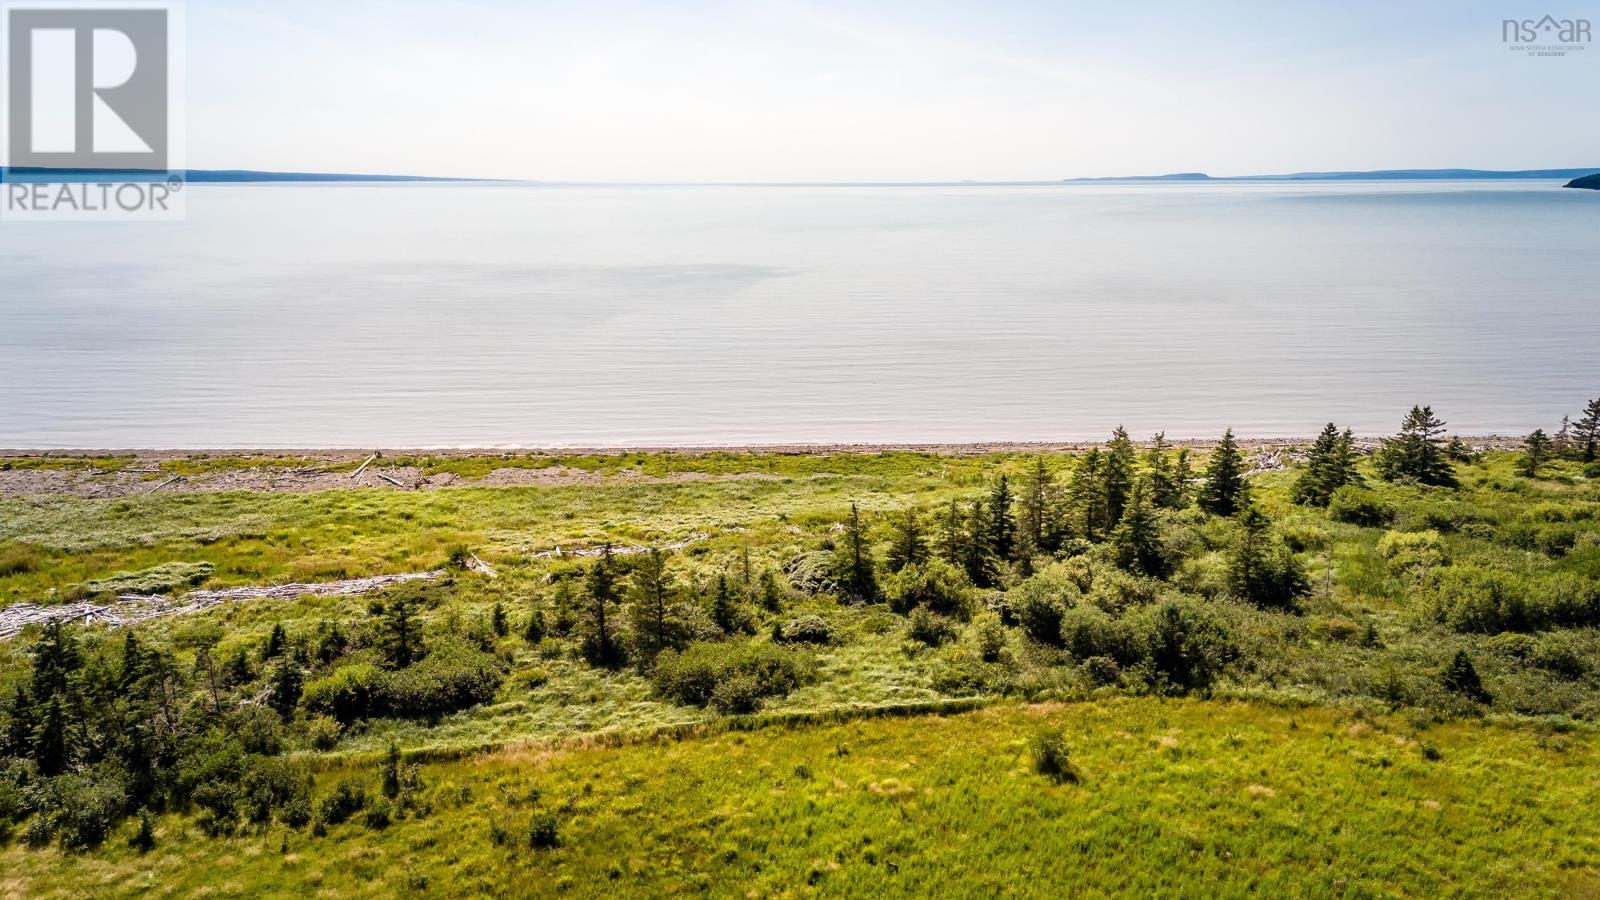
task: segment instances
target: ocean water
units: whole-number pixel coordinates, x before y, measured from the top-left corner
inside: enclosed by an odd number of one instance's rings
[[[1392,431],[1411,403],[1429,403],[1461,433],[1518,433],[1555,424],[1600,392],[1600,193],[1560,189],[1554,182],[830,187],[547,187],[491,184],[193,185],[183,224],[0,225],[0,448],[345,447],[688,445],[790,442],[930,442],[1076,439],[1102,436],[1121,423],[1136,435],[1310,435],[1329,419],[1367,434]]]

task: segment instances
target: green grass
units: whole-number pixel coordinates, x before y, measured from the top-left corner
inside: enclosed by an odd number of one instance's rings
[[[117,834],[102,851],[86,855],[6,849],[0,891],[21,896],[554,896],[1058,896],[1082,891],[1131,896],[1481,896],[1583,894],[1600,887],[1595,740],[1526,728],[1460,723],[1416,732],[1402,721],[1332,709],[1135,698],[1040,706],[1007,706],[960,715],[890,718],[657,739],[615,746],[520,749],[421,766],[430,813],[373,831],[360,824],[334,825],[323,839],[273,826],[224,840],[201,837],[178,815],[158,820],[156,850],[140,857]],[[1059,784],[1034,772],[1028,740],[1046,724],[1063,728],[1082,781]],[[555,815],[561,845],[533,850],[525,836],[540,811]],[[514,847],[491,843],[491,822],[513,835]],[[319,776],[325,784],[350,773],[336,768]]]

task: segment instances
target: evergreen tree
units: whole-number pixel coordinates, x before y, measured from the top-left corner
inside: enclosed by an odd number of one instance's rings
[[[966,558],[966,530],[964,517],[957,500],[951,498],[945,513],[940,520],[940,530],[938,552],[941,559],[955,567],[962,567]]]
[[[885,563],[891,572],[898,572],[910,565],[918,565],[927,561],[928,555],[926,542],[916,508],[908,508],[894,522],[894,532]]]
[[[505,637],[509,630],[509,625],[503,605],[497,601],[493,606],[491,612],[491,630],[496,637]]]
[[[1220,516],[1232,516],[1249,504],[1249,487],[1245,475],[1244,463],[1230,427],[1226,432],[1221,442],[1212,454],[1206,468],[1204,481],[1199,490],[1196,503],[1207,513]]]
[[[52,695],[42,706],[42,713],[30,741],[34,760],[41,774],[48,776],[60,775],[65,769],[69,760],[68,725],[62,695]]]
[[[1108,527],[1120,522],[1132,491],[1134,482],[1135,449],[1125,429],[1119,425],[1115,430],[1106,451],[1102,468],[1102,498],[1105,504],[1104,521]]]
[[[1237,597],[1264,608],[1292,610],[1298,607],[1298,599],[1310,591],[1306,575],[1287,548],[1273,541],[1270,532],[1270,520],[1252,505],[1239,514],[1241,535],[1228,561],[1228,579],[1230,591]]]
[[[536,603],[531,606],[528,618],[523,628],[522,637],[530,645],[536,645],[543,641],[547,635],[548,629],[544,609]]]
[[[777,574],[769,568],[762,572],[760,583],[760,601],[762,608],[771,613],[779,613],[783,610],[784,589]]]
[[[1052,553],[1059,549],[1060,541],[1059,527],[1055,520],[1055,488],[1053,477],[1042,456],[1035,456],[1017,503],[1017,522],[1018,556],[1024,558],[1043,553]]]
[[[553,626],[556,634],[563,637],[571,635],[578,624],[580,603],[576,590],[571,581],[564,578],[557,581],[552,601],[553,613]]]
[[[1187,508],[1190,502],[1190,486],[1193,482],[1191,451],[1187,448],[1182,448],[1177,451],[1173,472],[1177,493],[1174,499],[1174,508],[1179,509]]]
[[[1113,533],[1111,539],[1115,562],[1120,567],[1135,574],[1161,578],[1167,574],[1167,561],[1158,523],[1140,488],[1136,486],[1126,505],[1122,519]]]
[[[1539,468],[1545,463],[1550,454],[1550,441],[1541,428],[1537,429],[1524,439],[1524,452],[1519,461],[1519,469],[1522,474],[1531,478],[1537,477]]]
[[[591,664],[599,666],[615,666],[623,661],[622,647],[616,638],[610,616],[610,608],[619,601],[616,566],[612,548],[609,542],[603,547],[601,556],[591,566],[586,574],[585,587],[588,614],[582,644],[584,656]]]
[[[1572,455],[1573,445],[1573,431],[1569,416],[1563,415],[1560,427],[1552,439],[1551,452],[1555,458],[1565,458]]]
[[[1078,520],[1077,524],[1083,539],[1096,542],[1105,532],[1109,524],[1105,520],[1104,484],[1102,479],[1103,455],[1098,448],[1092,448],[1082,456],[1069,486],[1070,502]]]
[[[1459,650],[1441,676],[1441,681],[1446,689],[1479,703],[1492,704],[1493,698],[1484,687],[1476,670],[1465,650]]]
[[[379,772],[380,778],[381,791],[384,796],[392,800],[399,796],[402,786],[402,757],[396,741],[391,740]]]
[[[709,612],[712,622],[725,634],[730,635],[745,630],[748,621],[726,574],[719,573]]]
[[[1385,480],[1397,482],[1410,482],[1443,487],[1455,487],[1457,483],[1453,467],[1445,450],[1445,423],[1434,416],[1430,406],[1414,406],[1404,420],[1400,432],[1396,437],[1385,440],[1376,457],[1376,467]]]
[[[847,600],[860,603],[876,602],[879,594],[871,551],[857,505],[852,502],[841,546],[836,552],[839,565],[839,585]]]
[[[1355,470],[1353,433],[1347,429],[1341,433],[1331,421],[1319,435],[1310,451],[1306,466],[1296,481],[1292,493],[1293,500],[1300,505],[1327,506],[1334,492],[1348,484],[1357,483],[1359,477]]]
[[[279,714],[285,722],[292,717],[302,692],[304,674],[300,666],[288,657],[280,657],[275,662],[269,674],[268,683],[269,691],[266,703]]]
[[[960,565],[974,585],[981,587],[991,587],[994,581],[994,560],[990,553],[987,537],[991,532],[988,522],[988,508],[982,500],[972,500],[966,519],[968,527],[962,544],[963,558]]]
[[[1596,462],[1598,444],[1600,444],[1600,398],[1596,398],[1587,404],[1574,429],[1574,439],[1581,447],[1581,459],[1586,463]]]
[[[74,636],[58,620],[45,623],[40,639],[33,649],[33,663],[30,685],[30,694],[35,704],[46,704],[53,698],[66,696],[71,688],[71,676],[82,667],[82,659]]]
[[[633,638],[639,664],[647,668],[663,650],[679,647],[686,642],[687,630],[671,571],[667,565],[667,554],[658,548],[650,548],[633,572],[631,582],[633,601],[631,612]]]
[[[1177,479],[1177,474],[1163,433],[1157,433],[1153,438],[1151,446],[1144,454],[1145,482],[1148,487],[1148,499],[1157,508],[1176,509],[1183,507],[1183,490]]]
[[[287,647],[287,635],[283,625],[279,623],[274,625],[262,653],[262,661],[265,662],[283,655]]]
[[[1006,474],[1001,474],[991,491],[987,519],[988,530],[985,542],[989,551],[996,559],[1003,560],[1011,559],[1014,551],[1014,526],[1011,513],[1013,499]]]
[[[411,604],[404,595],[393,597],[385,609],[381,647],[390,667],[398,669],[407,667],[422,656],[422,646],[419,627],[413,618]]]

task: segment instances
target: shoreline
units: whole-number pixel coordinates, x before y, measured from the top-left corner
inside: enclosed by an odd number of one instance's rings
[[[814,442],[685,445],[541,446],[360,447],[144,448],[0,448],[0,459],[85,458],[131,457],[159,461],[199,458],[273,458],[292,457],[332,462],[364,459],[375,452],[381,456],[471,458],[503,457],[622,456],[638,454],[698,456],[729,453],[773,454],[778,455],[917,453],[936,455],[969,456],[996,453],[1027,453],[1078,452],[1106,445],[1107,440],[1043,440],[1037,441],[919,442]],[[1243,449],[1296,447],[1311,444],[1316,435],[1288,437],[1235,437],[1236,443]],[[1455,434],[1463,441],[1490,449],[1511,449],[1522,446],[1523,436],[1496,434]],[[1166,443],[1170,448],[1211,449],[1221,441],[1221,436],[1200,438],[1167,438]],[[1356,443],[1377,445],[1386,435],[1356,435]],[[1147,448],[1152,442],[1146,438],[1133,438],[1134,445]]]

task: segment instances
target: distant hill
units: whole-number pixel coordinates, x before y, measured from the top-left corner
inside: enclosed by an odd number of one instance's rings
[[[1565,187],[1570,188],[1583,188],[1587,189],[1600,190],[1600,174],[1594,174],[1583,177],[1577,178],[1569,182]]]
[[[190,183],[339,182],[456,182],[480,180],[457,178],[402,175],[273,172],[246,170],[191,170],[185,172],[185,180]],[[0,182],[47,181],[53,183],[108,180],[127,181],[166,179],[170,172],[153,170],[64,169],[23,167],[0,167]]]
[[[1137,176],[1106,178],[1076,178],[1063,180],[1070,183],[1108,181],[1350,181],[1425,180],[1550,180],[1580,178],[1600,173],[1600,168],[1575,168],[1570,169],[1514,170],[1506,171],[1467,169],[1414,169],[1324,172],[1306,172],[1272,175],[1225,176],[1214,177],[1201,173],[1185,173],[1151,176]]]

